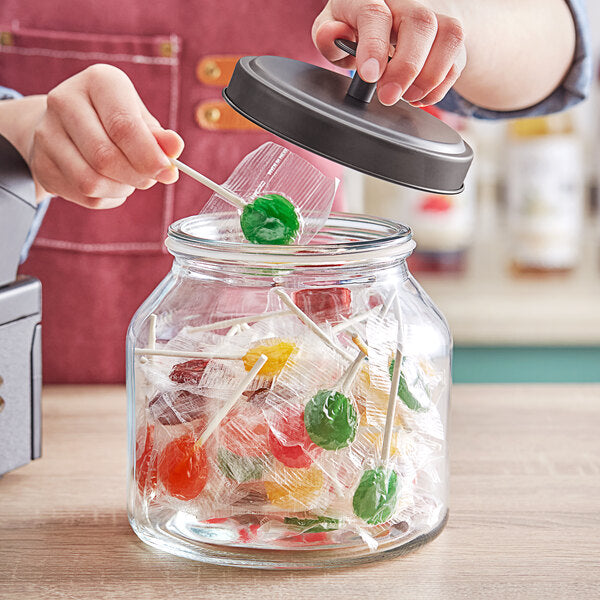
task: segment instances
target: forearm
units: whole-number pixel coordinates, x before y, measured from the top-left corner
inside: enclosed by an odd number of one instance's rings
[[[467,64],[454,87],[459,94],[472,103],[484,108],[502,111],[517,110],[531,106],[543,100],[560,85],[572,63],[575,46],[575,28],[571,13],[565,0],[425,0],[432,10],[458,18],[463,24],[467,54]]]
[[[33,140],[33,133],[38,123],[46,110],[46,95],[37,95],[11,100],[0,101],[0,134],[6,138],[19,152],[26,162],[29,163],[31,145]],[[44,198],[46,194],[42,187],[36,183],[38,201]]]

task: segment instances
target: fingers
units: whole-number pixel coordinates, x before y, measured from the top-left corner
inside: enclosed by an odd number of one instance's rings
[[[361,77],[367,82],[376,82],[385,68],[389,54],[389,41],[393,20],[391,11],[384,0],[332,0],[317,18],[313,26],[313,39],[317,47],[326,58],[337,65],[350,68],[356,66]],[[348,39],[352,41],[358,40],[356,61],[334,45],[335,38]]]
[[[438,26],[436,14],[417,2],[407,4],[399,20],[396,49],[393,58],[389,63],[378,85],[378,98],[384,105],[391,105],[398,101],[406,90],[410,87],[422,70],[435,40]]]
[[[91,167],[67,135],[59,122],[51,118],[36,133],[32,165],[42,186],[51,194],[60,195],[85,206],[92,208],[115,206],[121,203],[135,190],[133,186],[102,176]],[[102,202],[109,198],[110,202]]]
[[[438,15],[437,19],[438,23],[437,35],[424,65],[419,74],[403,95],[404,100],[414,103],[418,101],[422,103],[426,97],[429,104],[432,98],[438,98],[434,102],[440,101],[456,81],[464,68],[466,63],[466,53],[464,47],[464,34],[460,22],[444,15]]]
[[[395,103],[402,97],[408,102],[422,106],[440,101],[460,76],[466,64],[466,50],[463,29],[459,20],[435,12],[417,0],[330,0],[313,24],[313,41],[324,56],[339,66],[357,68],[362,80],[378,83],[378,97],[383,104],[390,105]],[[356,62],[349,58],[344,58],[344,53],[333,44],[337,36],[358,41]],[[388,64],[389,46],[391,41],[397,41],[393,57]]]
[[[358,32],[358,43],[356,60],[358,73],[364,81],[375,83],[387,67],[390,46],[389,42],[393,21],[391,12],[385,2],[373,1],[361,2],[356,15],[356,25]]]
[[[104,65],[95,65],[97,71],[90,77],[88,90],[90,101],[111,141],[123,154],[136,171],[147,177],[166,183],[171,183],[176,180],[177,174],[159,145],[143,117],[140,107],[141,101],[133,85],[127,76],[118,69]]]
[[[48,103],[50,115],[59,120],[65,132],[84,158],[87,164],[99,174],[112,179],[117,180],[137,188],[147,189],[157,181],[136,171],[124,154],[112,141],[108,136],[91,105],[81,96],[75,96],[59,91],[48,94]]]

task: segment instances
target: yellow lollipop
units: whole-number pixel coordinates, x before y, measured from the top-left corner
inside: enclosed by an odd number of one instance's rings
[[[295,344],[286,341],[272,340],[271,343],[257,346],[248,350],[242,359],[246,370],[250,371],[253,366],[262,354],[267,357],[267,361],[257,374],[267,377],[274,377],[282,371],[290,356],[296,348]]]
[[[269,501],[275,506],[281,509],[293,512],[308,510],[318,497],[323,487],[324,479],[322,471],[315,465],[307,469],[303,468],[289,468],[278,465],[271,474],[272,480],[264,482],[265,490]]]

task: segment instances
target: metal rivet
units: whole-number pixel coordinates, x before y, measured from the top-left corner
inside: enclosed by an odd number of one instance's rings
[[[0,32],[0,45],[5,46],[13,46],[14,44],[14,39],[12,33],[10,32],[2,31],[4,32]]]
[[[0,395],[0,413],[2,412],[5,406],[5,402],[3,398]]]
[[[221,75],[222,71],[218,64],[213,60],[208,60],[204,63],[203,72],[205,78],[210,80],[214,80],[218,79]]]
[[[204,114],[206,121],[211,123],[215,123],[219,121],[221,117],[221,112],[218,108],[214,107],[213,107],[206,109]]]
[[[171,42],[161,42],[159,46],[159,51],[161,56],[163,57],[167,57],[168,58],[173,56],[173,46]]]

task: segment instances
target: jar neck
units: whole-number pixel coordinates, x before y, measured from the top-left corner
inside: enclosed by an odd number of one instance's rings
[[[396,256],[376,261],[311,265],[246,264],[241,262],[203,260],[181,255],[174,255],[172,272],[175,277],[217,281],[231,285],[257,287],[271,287],[276,284],[300,285],[305,284],[320,285],[363,284],[375,281],[383,281],[389,278],[399,281],[405,281],[410,275],[406,262],[407,255]]]

